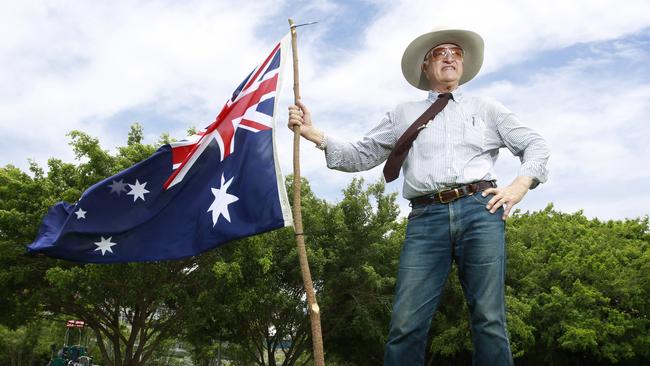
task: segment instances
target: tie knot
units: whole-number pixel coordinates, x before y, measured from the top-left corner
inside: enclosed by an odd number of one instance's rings
[[[452,93],[442,93],[438,95],[438,98],[441,99],[453,99],[453,97]]]

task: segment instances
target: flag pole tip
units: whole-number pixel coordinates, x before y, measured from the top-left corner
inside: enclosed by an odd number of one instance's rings
[[[294,29],[295,28],[306,26],[313,25],[318,23],[318,21],[313,21],[315,22],[304,23],[296,25],[296,24],[291,25],[290,28]]]

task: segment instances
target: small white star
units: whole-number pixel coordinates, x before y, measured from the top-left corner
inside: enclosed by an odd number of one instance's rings
[[[227,193],[227,191],[234,178],[232,178],[226,183],[224,177],[222,173],[221,184],[221,188],[211,188],[212,193],[215,198],[213,202],[207,211],[208,212],[212,211],[213,226],[215,226],[220,216],[223,216],[230,223],[230,217],[228,209],[228,205],[237,201],[239,198],[233,195]]]
[[[75,212],[73,213],[77,215],[77,219],[81,219],[81,218],[85,219],[86,218],[85,213],[86,215],[87,211],[85,211],[80,208]]]
[[[133,195],[134,201],[134,202],[139,198],[140,198],[144,201],[145,201],[144,194],[149,193],[149,191],[145,189],[147,182],[140,184],[137,178],[135,184],[128,184],[128,185],[131,189],[132,190],[127,193],[127,195]]]
[[[121,181],[117,181],[113,180],[113,183],[109,185],[111,189],[110,193],[115,193],[119,196],[122,192],[126,192],[126,185],[128,185],[123,182],[123,179],[119,180]]]
[[[104,256],[106,252],[114,253],[113,252],[111,248],[111,247],[116,245],[116,243],[111,242],[112,237],[110,237],[106,239],[102,236],[100,242],[94,242],[94,244],[98,246],[97,247],[94,251],[101,250],[102,254],[102,256]]]

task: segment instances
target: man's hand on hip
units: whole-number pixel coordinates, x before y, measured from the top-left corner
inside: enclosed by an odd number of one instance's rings
[[[495,213],[499,207],[503,206],[504,208],[503,220],[507,219],[513,206],[520,202],[524,195],[527,193],[533,182],[532,178],[525,176],[519,176],[509,185],[503,188],[490,188],[483,191],[482,194],[484,197],[490,194],[494,194],[494,196],[488,203],[486,207],[491,213]]]

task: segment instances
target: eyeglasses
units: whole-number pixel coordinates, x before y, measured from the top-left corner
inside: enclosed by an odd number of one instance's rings
[[[435,61],[440,61],[447,58],[451,54],[452,59],[456,61],[462,61],[464,54],[463,50],[459,47],[439,47],[433,49],[429,51],[425,57],[424,62],[429,61],[427,60],[432,59]]]

